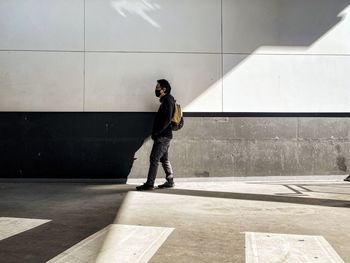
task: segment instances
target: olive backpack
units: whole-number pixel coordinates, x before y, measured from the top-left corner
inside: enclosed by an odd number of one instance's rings
[[[176,103],[176,100],[175,103],[174,108],[175,106],[173,117],[171,120],[172,128],[173,132],[174,131],[180,130],[183,126],[184,124],[183,113],[180,105]]]

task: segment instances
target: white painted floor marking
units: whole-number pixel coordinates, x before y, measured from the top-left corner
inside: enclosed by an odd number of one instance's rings
[[[292,263],[345,263],[327,241],[321,236],[291,235],[281,234],[246,232],[246,263],[275,263],[279,262]]]
[[[116,262],[121,263],[145,263],[149,261],[170,235],[174,229],[173,228],[155,227],[130,225],[112,224],[80,242],[56,257],[47,262],[52,263],[94,263],[112,263]]]
[[[21,233],[29,230],[34,228],[51,221],[51,220],[36,219],[20,218],[4,217],[0,217],[0,240],[2,240]]]

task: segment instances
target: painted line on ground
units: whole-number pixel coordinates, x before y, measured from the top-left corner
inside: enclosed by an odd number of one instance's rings
[[[51,221],[51,220],[38,219],[22,218],[4,217],[0,217],[0,240],[2,240],[21,233],[37,227]]]
[[[246,244],[246,263],[273,263],[282,262],[305,263],[305,262],[312,263],[345,263],[327,241],[324,237],[320,236],[301,235],[279,234],[267,233],[245,232]]]
[[[134,263],[145,263],[149,261],[170,235],[175,228],[154,227],[116,224],[112,224],[83,240],[77,244],[49,261],[47,263],[71,263],[75,262],[86,263],[94,262],[99,263],[108,263],[112,262],[125,263],[133,262]]]

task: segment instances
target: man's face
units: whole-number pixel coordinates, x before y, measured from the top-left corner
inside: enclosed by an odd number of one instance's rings
[[[160,85],[161,84],[157,83],[156,87],[155,91],[156,89],[156,94],[158,90],[160,95],[159,97],[161,97],[165,95],[164,91]]]

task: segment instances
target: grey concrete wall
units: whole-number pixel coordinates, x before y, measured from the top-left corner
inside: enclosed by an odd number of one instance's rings
[[[182,130],[175,132],[170,151],[170,157],[177,177],[191,177],[295,175],[322,175],[345,174],[349,165],[350,155],[350,114],[259,114],[255,113],[227,114],[201,113],[191,114],[187,113],[185,117],[185,125]],[[150,138],[154,113],[15,113],[0,113],[0,178],[76,178],[113,179],[146,178],[152,142]],[[163,177],[161,171],[158,176]]]
[[[177,177],[203,177],[246,176],[297,175],[322,175],[345,174],[350,160],[350,118],[316,117],[192,117],[186,117],[183,130],[176,132],[170,150],[170,157]],[[149,156],[153,141],[149,140],[135,153],[135,160],[129,178],[136,177],[146,177]],[[158,178],[164,175],[160,166]]]

